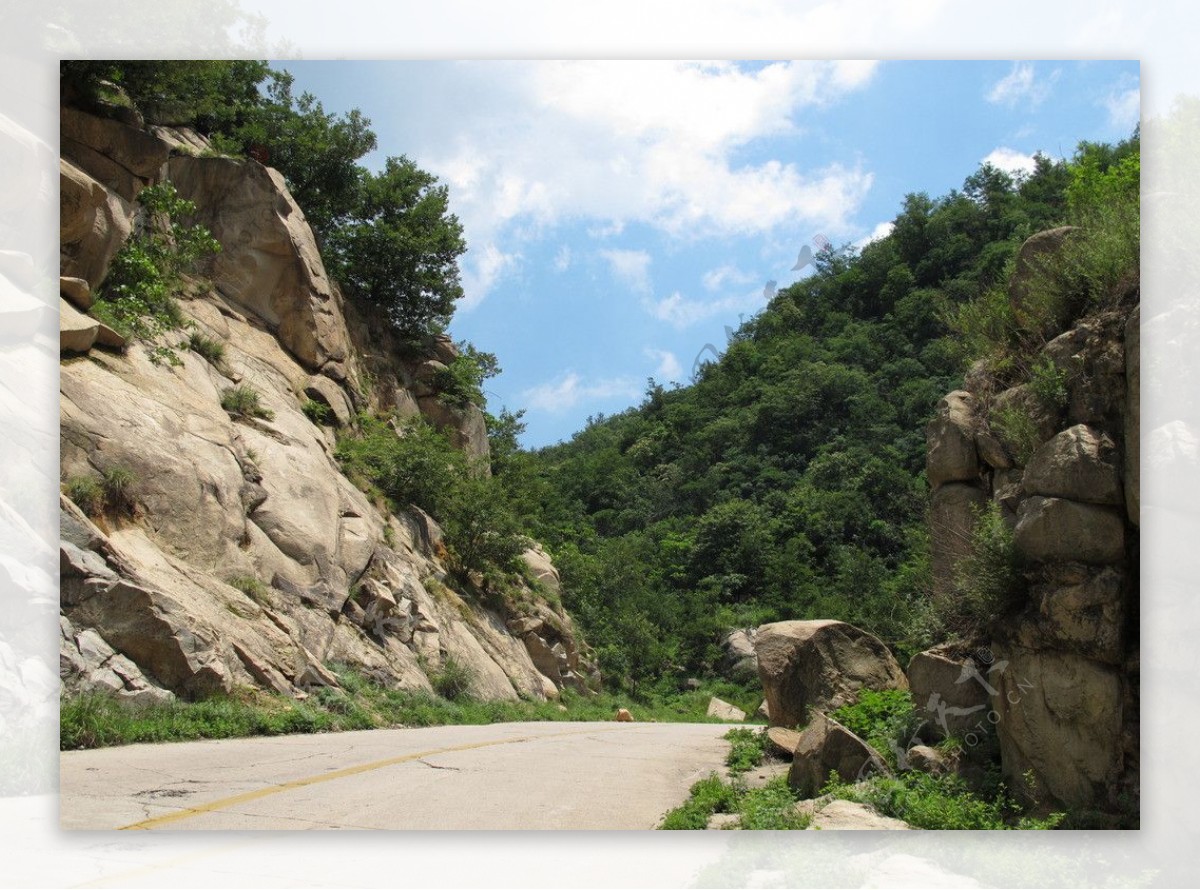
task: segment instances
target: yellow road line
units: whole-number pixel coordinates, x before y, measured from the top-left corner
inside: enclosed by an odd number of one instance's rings
[[[602,729],[594,728],[535,735],[473,743],[423,751],[353,766],[247,792],[123,826],[117,830],[149,830],[240,804],[260,799],[295,789],[319,784],[421,759],[430,756],[502,745],[520,743],[535,740],[606,731],[618,731],[617,727]]]

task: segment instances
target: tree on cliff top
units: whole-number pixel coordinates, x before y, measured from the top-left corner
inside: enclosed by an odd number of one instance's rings
[[[453,313],[454,301],[463,296],[457,260],[466,248],[458,218],[448,211],[448,189],[406,157],[389,158],[382,173],[362,177],[356,206],[330,234],[327,244],[328,259],[337,278],[349,287],[354,296],[384,308],[392,324],[402,335],[416,339],[433,329],[444,328]]]

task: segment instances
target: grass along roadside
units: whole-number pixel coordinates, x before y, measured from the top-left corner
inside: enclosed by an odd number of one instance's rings
[[[432,694],[387,688],[344,666],[332,665],[342,688],[321,688],[302,701],[255,690],[193,702],[178,701],[164,704],[129,704],[99,692],[64,696],[60,703],[60,749],[72,750],[128,744],[402,727],[481,724],[526,721],[611,721],[618,708],[628,708],[638,722],[720,722],[704,714],[713,691],[703,688],[674,695],[648,696],[640,699],[612,693],[584,696],[565,690],[560,701],[482,701],[460,694],[452,700]]]

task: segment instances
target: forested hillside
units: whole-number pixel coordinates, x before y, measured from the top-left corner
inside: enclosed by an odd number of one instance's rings
[[[1036,374],[1028,357],[1061,328],[1010,308],[1006,290],[1016,249],[1032,234],[1068,222],[1085,227],[1090,255],[1064,271],[1056,293],[1067,294],[1071,318],[1096,307],[1112,283],[1093,279],[1136,271],[1139,139],[1137,135],[1115,146],[1082,143],[1069,163],[1040,157],[1032,173],[1015,177],[986,164],[966,178],[962,188],[939,198],[914,193],[906,198],[889,235],[858,250],[829,248],[817,256],[815,273],[779,292],[767,308],[737,331],[721,360],[705,365],[692,385],[672,389],[650,380],[642,405],[615,416],[593,418],[570,442],[531,453],[516,452],[511,432],[493,431],[493,462],[510,500],[562,568],[566,603],[599,653],[606,679],[638,686],[716,670],[721,636],[732,628],[789,618],[838,618],[875,632],[904,658],[946,636],[947,607],[932,598],[924,428],[942,394],[956,388],[972,361],[987,359],[987,371],[1008,386]]]

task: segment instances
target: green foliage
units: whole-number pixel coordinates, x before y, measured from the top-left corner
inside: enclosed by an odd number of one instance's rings
[[[243,593],[260,606],[269,607],[273,605],[273,599],[268,587],[255,576],[235,576],[227,580],[228,584]]]
[[[143,211],[137,218],[135,231],[113,259],[90,313],[127,337],[146,341],[150,346],[152,360],[179,362],[173,348],[158,342],[164,334],[184,327],[184,320],[174,299],[183,275],[203,257],[221,249],[206,228],[198,225],[185,226],[179,219],[195,212],[195,204],[178,197],[173,184],[163,183],[142,190],[137,197]]]
[[[252,386],[244,384],[234,387],[227,388],[223,391],[221,399],[221,407],[229,413],[237,417],[261,418],[271,421],[274,417],[274,413],[261,404],[261,396]]]
[[[469,696],[474,677],[473,671],[466,665],[459,662],[451,656],[446,656],[439,668],[431,672],[430,679],[434,689],[438,695],[451,701],[459,701]]]
[[[110,510],[116,513],[132,513],[134,506],[133,493],[132,489],[136,481],[136,475],[127,468],[120,466],[111,466],[102,472],[101,487],[105,506]]]
[[[705,829],[711,816],[715,813],[731,812],[734,800],[734,790],[713,773],[697,782],[691,787],[688,800],[683,804],[667,813],[659,827],[662,830],[701,830]]]
[[[499,374],[501,370],[494,354],[479,351],[470,343],[464,341],[458,344],[459,355],[445,370],[438,373],[433,382],[439,399],[448,404],[458,407],[473,405],[482,407],[485,403],[482,387],[485,380]]]
[[[136,475],[127,468],[117,465],[105,469],[98,479],[92,476],[75,476],[66,481],[64,485],[64,492],[85,514],[95,517],[105,513],[122,514],[131,514],[134,508],[133,487],[136,482]]]
[[[1039,830],[1052,829],[1062,821],[1063,814],[1057,813],[1045,818],[1037,818],[1024,815],[1022,809],[1002,788],[994,799],[987,799],[974,793],[956,776],[935,777],[919,771],[909,771],[893,777],[876,776],[857,784],[844,783],[834,774],[823,792],[837,798],[869,804],[886,816],[903,820],[915,828],[930,830],[999,830],[1008,829]]]
[[[787,787],[786,777],[778,777],[760,788],[750,789],[736,782],[726,783],[713,773],[691,786],[688,801],[665,814],[659,830],[705,830],[712,815],[719,813],[735,814],[739,817],[734,827],[743,830],[803,830],[811,822],[810,817],[797,811],[795,794]]]
[[[104,492],[99,481],[92,476],[79,476],[68,479],[64,484],[64,492],[87,516],[98,516],[104,510]]]
[[[193,124],[205,130],[230,122],[240,108],[257,104],[259,100],[258,85],[268,72],[267,64],[261,61],[159,60],[66,60],[60,62],[60,75],[65,93],[84,104],[94,105],[103,99],[135,107],[150,124]],[[124,93],[124,100],[120,99],[114,88]]]
[[[761,764],[765,753],[765,734],[761,731],[745,727],[738,727],[731,730],[723,737],[731,743],[731,748],[726,758],[726,764],[732,776],[751,770]]]
[[[446,436],[423,421],[410,422],[397,432],[380,418],[360,414],[358,430],[340,436],[335,456],[348,476],[365,489],[379,492],[396,510],[412,504],[428,512],[442,524],[455,568],[464,576],[472,572],[505,576],[517,570],[517,559],[527,545],[522,526],[512,508],[505,488],[497,479],[482,475],[470,466],[463,452],[453,447]]]
[[[771,780],[761,788],[744,790],[739,795],[734,808],[740,816],[737,828],[743,830],[802,830],[807,828],[811,821],[811,816],[797,811],[795,795],[788,786],[786,777],[781,776]]]
[[[977,516],[972,536],[970,554],[956,565],[956,583],[953,593],[937,601],[936,606],[942,624],[953,633],[967,639],[977,632],[989,629],[996,621],[1013,612],[1024,600],[1026,593],[1025,582],[1014,544],[1012,529],[1004,519],[999,505],[992,502]]]
[[[314,423],[320,425],[325,425],[329,423],[332,417],[332,411],[330,407],[322,402],[309,398],[304,401],[301,406],[302,413],[310,420]]]
[[[355,297],[383,308],[393,327],[404,337],[417,339],[446,325],[462,292],[457,261],[466,248],[458,219],[448,211],[448,189],[405,157],[388,159],[381,174],[362,173],[357,202],[329,233],[327,261]]]
[[[1030,390],[1040,403],[1053,410],[1060,410],[1066,407],[1069,396],[1068,384],[1070,376],[1066,370],[1058,368],[1050,358],[1044,356],[1031,367],[1029,383]]]
[[[209,337],[197,331],[192,331],[189,336],[185,346],[195,352],[216,368],[223,367],[225,356],[225,345],[218,340]]]
[[[60,745],[64,750],[144,742],[367,729],[380,727],[485,724],[512,721],[611,721],[617,707],[632,707],[640,721],[703,722],[703,706],[698,692],[636,701],[606,693],[584,696],[564,689],[559,701],[483,701],[464,694],[455,699],[392,688],[344,664],[330,664],[342,688],[318,691],[302,704],[284,696],[259,692],[210,698],[203,701],[150,705],[122,702],[103,694],[62,696]]]
[[[863,689],[854,703],[845,705],[832,712],[830,716],[872,746],[894,768],[897,762],[897,753],[907,750],[921,722],[914,709],[912,700],[908,690],[871,690]]]

